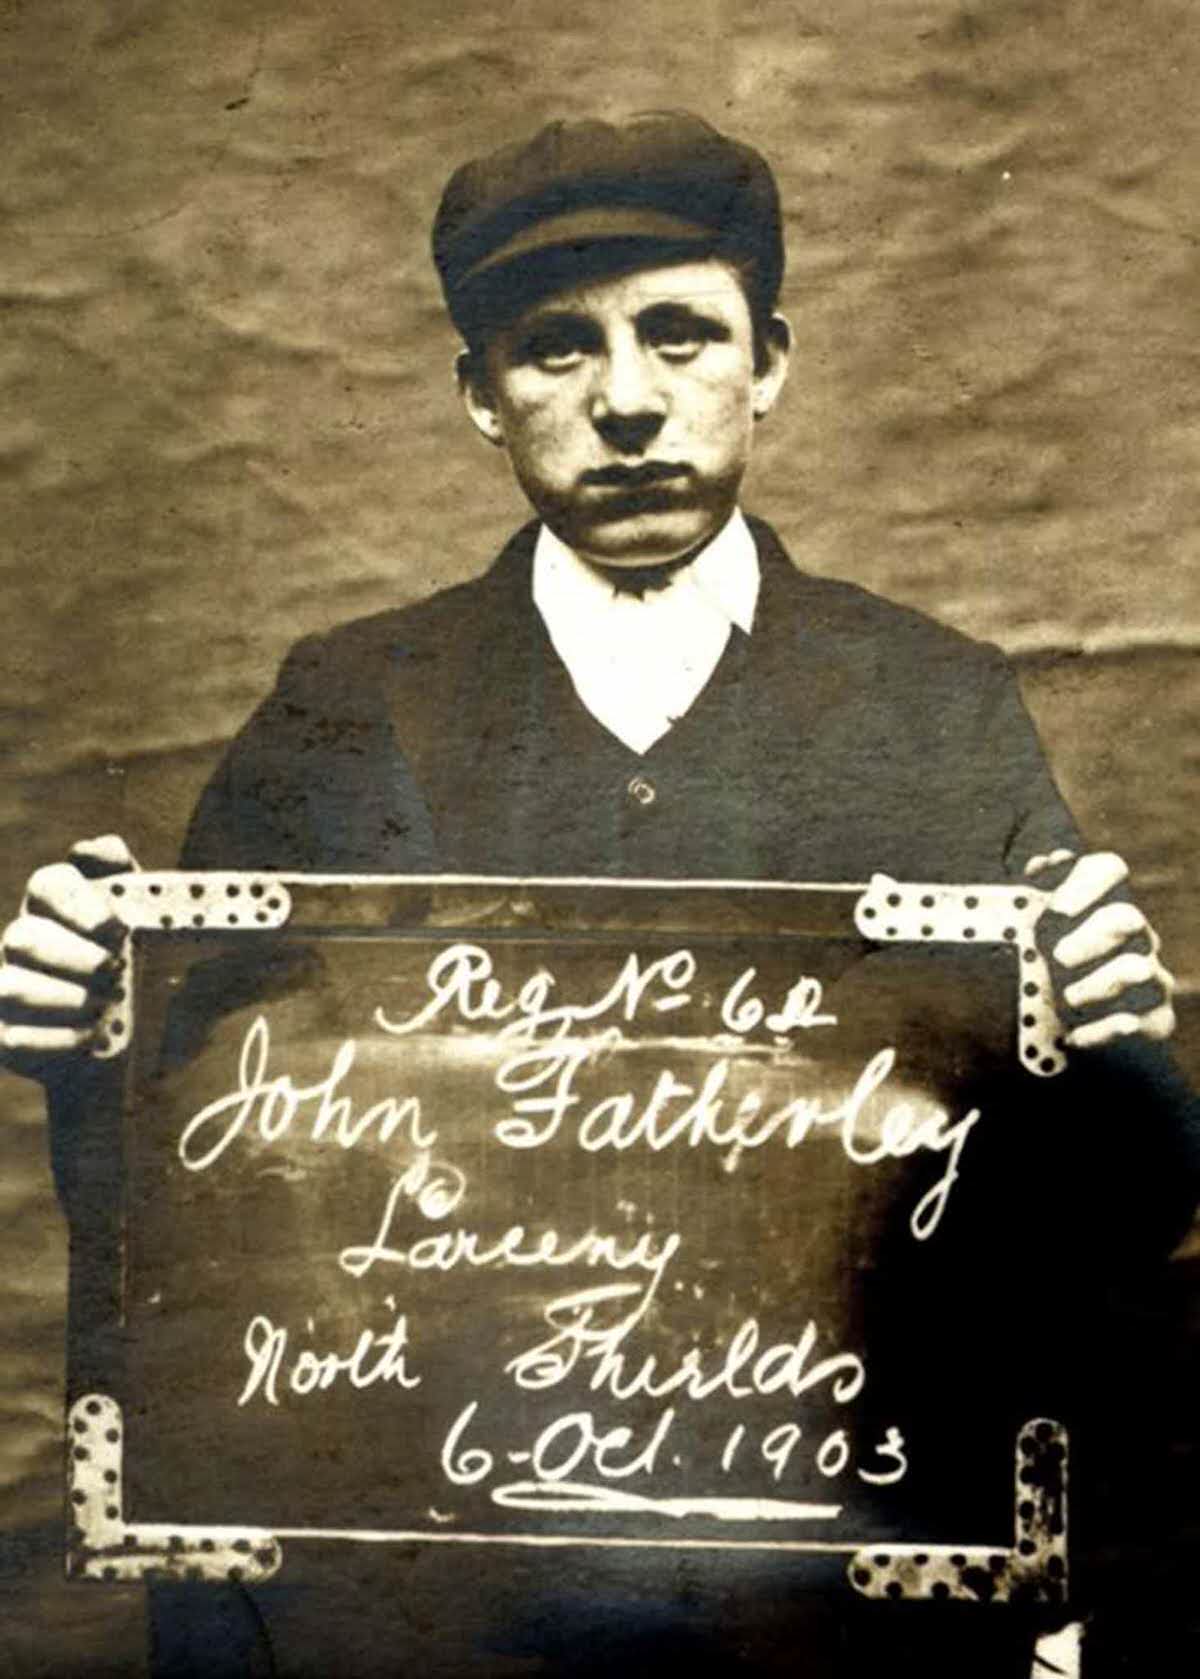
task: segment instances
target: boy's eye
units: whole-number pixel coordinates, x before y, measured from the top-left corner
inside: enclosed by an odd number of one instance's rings
[[[530,350],[530,358],[539,365],[552,370],[572,365],[580,358],[582,351],[578,343],[559,338],[535,341]]]
[[[686,360],[698,354],[705,344],[717,335],[712,327],[689,313],[680,313],[664,311],[645,323],[645,338],[651,346],[669,359]]]
[[[519,349],[520,359],[548,371],[565,370],[577,364],[587,352],[588,346],[585,335],[568,323],[550,323],[533,329],[522,339]]]
[[[700,349],[700,333],[697,326],[687,321],[669,321],[653,328],[650,335],[650,341],[661,349]]]
[[[674,359],[685,359],[697,353],[701,347],[702,339],[698,333],[677,328],[657,335],[654,341],[660,352]]]

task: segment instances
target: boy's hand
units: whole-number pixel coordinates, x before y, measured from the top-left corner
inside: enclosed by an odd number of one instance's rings
[[[0,1066],[34,1077],[44,1077],[89,1047],[97,1016],[117,980],[122,929],[107,897],[92,886],[95,879],[138,868],[123,839],[109,834],[74,845],[66,861],[45,866],[30,876],[20,911],[0,939]]]

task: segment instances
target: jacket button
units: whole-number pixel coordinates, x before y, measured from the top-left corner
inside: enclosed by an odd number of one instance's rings
[[[630,797],[643,806],[647,806],[653,803],[657,796],[657,791],[653,783],[645,776],[637,774],[628,782],[627,791]]]

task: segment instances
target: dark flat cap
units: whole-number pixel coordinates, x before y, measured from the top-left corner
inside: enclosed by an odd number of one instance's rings
[[[555,255],[564,275],[563,258],[601,244],[709,249],[753,263],[756,289],[769,310],[777,296],[784,263],[779,196],[771,170],[757,150],[725,136],[697,116],[683,112],[651,112],[613,123],[596,119],[553,122],[531,138],[459,167],[445,189],[433,227],[433,253],[450,311],[461,328],[473,317],[472,297],[497,273],[525,260]]]

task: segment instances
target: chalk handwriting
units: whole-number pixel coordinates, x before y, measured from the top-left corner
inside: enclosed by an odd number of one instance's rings
[[[332,1352],[318,1353],[306,1348],[292,1352],[290,1330],[274,1325],[266,1315],[256,1315],[247,1326],[242,1347],[251,1366],[237,1404],[244,1407],[257,1394],[271,1406],[280,1405],[278,1389],[286,1362],[286,1387],[299,1398],[318,1390],[328,1389],[344,1378],[356,1389],[364,1389],[379,1383],[391,1383],[408,1390],[418,1386],[421,1378],[407,1369],[408,1332],[406,1315],[401,1313],[387,1332],[382,1334],[363,1329],[349,1355],[342,1356]]]
[[[460,1267],[607,1267],[615,1272],[641,1272],[648,1281],[618,1286],[622,1292],[639,1296],[643,1311],[658,1289],[667,1267],[681,1246],[680,1235],[674,1231],[660,1237],[646,1230],[634,1238],[589,1230],[578,1237],[566,1237],[551,1227],[535,1234],[518,1223],[489,1238],[475,1230],[457,1227],[420,1236],[403,1246],[393,1244],[392,1229],[406,1201],[415,1200],[426,1218],[442,1217],[457,1206],[457,1197],[444,1197],[433,1206],[420,1200],[430,1181],[422,1178],[420,1160],[392,1183],[376,1235],[370,1243],[346,1246],[339,1255],[340,1268],[357,1278],[365,1275],[377,1264],[403,1265],[414,1271],[448,1272]],[[451,1166],[429,1170],[456,1171]]]
[[[207,1172],[233,1150],[312,1143],[343,1151],[387,1147],[386,1174],[367,1210],[375,1233],[335,1250],[339,1270],[360,1281],[380,1267],[403,1269],[419,1293],[384,1295],[389,1327],[326,1336],[322,1346],[258,1311],[244,1327],[238,1407],[286,1405],[332,1389],[419,1389],[408,1329],[417,1310],[438,1312],[437,1278],[474,1269],[545,1274],[503,1288],[516,1313],[504,1323],[483,1401],[457,1389],[436,1430],[446,1429],[437,1464],[449,1484],[477,1488],[498,1508],[773,1523],[835,1520],[843,1504],[787,1498],[787,1488],[854,1478],[883,1489],[909,1473],[908,1449],[898,1427],[858,1448],[852,1406],[866,1385],[866,1359],[839,1341],[804,1309],[777,1325],[770,1291],[735,1294],[710,1247],[688,1252],[692,1263],[715,1268],[722,1285],[707,1322],[668,1325],[663,1314],[689,1282],[697,1301],[711,1285],[706,1272],[670,1272],[686,1246],[678,1171],[664,1160],[654,1183],[674,1178],[672,1228],[654,1229],[654,1204],[639,1229],[630,1183],[654,1191],[620,1160],[588,1168],[597,1182],[616,1181],[615,1204],[631,1227],[607,1230],[596,1193],[570,1229],[559,1228],[550,1209],[483,1195],[479,1229],[465,1216],[467,1173],[442,1155],[417,1096],[391,1094],[364,1106],[349,1091],[360,1045],[348,1037],[333,1049],[325,1073],[306,1084],[272,1064],[271,1030],[261,1014],[245,1029],[232,1086],[189,1117],[178,1135],[178,1159],[189,1172]],[[424,996],[407,1016],[367,1006],[377,1029],[391,1038],[473,1031],[471,1101],[479,1102],[479,1067],[491,1088],[480,1105],[454,1115],[455,1154],[474,1164],[486,1139],[516,1153],[556,1146],[588,1156],[715,1150],[731,1173],[748,1150],[795,1150],[821,1136],[856,1169],[927,1155],[936,1163],[908,1221],[913,1238],[926,1241],[943,1219],[979,1110],[956,1117],[923,1093],[905,1089],[894,1046],[881,1047],[865,1061],[819,1066],[778,1041],[839,1026],[818,978],[792,972],[770,999],[754,965],[709,989],[693,951],[617,954],[582,998],[570,998],[549,966],[502,980],[488,949],[461,941],[437,951],[424,972]],[[504,1450],[480,1423],[496,1385],[508,1387],[498,1426],[507,1445],[515,1413],[528,1436]],[[685,1488],[712,1477],[705,1495],[655,1496],[645,1488],[684,1466]],[[672,1016],[687,1008],[689,1038],[670,1036]],[[748,1470],[773,1497],[742,1495]],[[553,1186],[564,1161],[541,1174]]]
[[[746,1317],[729,1338],[710,1352],[700,1346],[689,1347],[673,1368],[663,1369],[657,1354],[645,1354],[639,1361],[623,1345],[646,1311],[642,1300],[615,1322],[598,1321],[598,1309],[622,1298],[611,1285],[560,1296],[542,1309],[552,1335],[509,1360],[505,1368],[519,1388],[536,1391],[558,1386],[585,1364],[589,1389],[621,1402],[639,1394],[655,1398],[678,1393],[700,1402],[719,1392],[733,1399],[787,1392],[793,1399],[824,1386],[837,1404],[847,1404],[860,1393],[865,1379],[865,1365],[858,1355],[846,1350],[815,1359],[818,1327],[810,1320],[797,1338],[762,1347],[758,1320]]]
[[[563,1037],[580,1024],[611,1014],[631,1023],[643,1005],[660,1014],[686,1006],[692,999],[687,989],[696,975],[696,961],[691,952],[679,949],[644,965],[636,953],[630,954],[613,980],[598,997],[587,1003],[550,1005],[549,1000],[559,982],[545,967],[522,983],[514,996],[505,1000],[501,983],[495,978],[491,954],[476,945],[456,944],[437,954],[428,968],[427,985],[431,994],[425,1005],[409,1020],[393,1021],[378,1007],[373,1019],[383,1031],[399,1036],[422,1030],[448,1011],[464,1024],[504,1024],[496,1035],[501,1041],[536,1039],[541,1032],[550,1037]]]
[[[821,1012],[823,989],[820,981],[809,976],[801,976],[789,991],[781,1009],[767,1015],[766,1006],[759,997],[747,994],[756,977],[756,968],[750,967],[744,971],[728,990],[722,1004],[721,1019],[727,1030],[742,1034],[752,1031],[764,1022],[769,1030],[778,1035],[784,1035],[791,1031],[838,1024],[836,1015]]]
[[[833,1519],[841,1513],[841,1505],[772,1497],[727,1495],[655,1497],[617,1484],[639,1477],[653,1478],[665,1469],[667,1453],[678,1468],[692,1438],[676,1427],[678,1411],[670,1405],[635,1428],[623,1423],[605,1426],[591,1409],[577,1409],[550,1418],[526,1449],[499,1450],[488,1444],[477,1398],[464,1404],[445,1434],[440,1459],[443,1475],[456,1487],[479,1487],[506,1468],[521,1466],[529,1477],[487,1489],[492,1502],[502,1507],[564,1511],[626,1511],[675,1517],[709,1516],[725,1520]],[[805,1431],[798,1423],[787,1422],[767,1430],[756,1443],[756,1455],[778,1486],[789,1469],[804,1479],[837,1480],[851,1473],[870,1485],[892,1484],[907,1474],[908,1464],[904,1441],[897,1427],[889,1427],[884,1440],[867,1449],[868,1457],[892,1463],[888,1470],[872,1470],[854,1461],[857,1454],[848,1429],[839,1426],[799,1452]],[[747,1432],[746,1424],[738,1422],[722,1457],[719,1470],[728,1474],[733,1453],[729,1445],[739,1446]],[[703,1477],[714,1472],[703,1453],[692,1460]]]
[[[539,1482],[550,1482],[572,1476],[586,1458],[592,1471],[607,1478],[622,1479],[638,1474],[654,1474],[661,1450],[676,1417],[673,1408],[664,1409],[646,1438],[629,1454],[635,1437],[631,1428],[622,1424],[600,1431],[591,1411],[576,1411],[554,1419],[541,1431],[528,1454],[514,1454],[519,1459],[527,1459]],[[459,1485],[475,1484],[492,1473],[494,1454],[480,1447],[464,1447],[463,1437],[477,1410],[478,1402],[470,1401],[449,1429],[442,1450],[442,1468],[448,1479]]]
[[[605,1485],[574,1482],[542,1482],[525,1480],[492,1489],[492,1502],[502,1507],[563,1513],[603,1512],[644,1514],[677,1519],[700,1516],[735,1522],[768,1521],[831,1521],[842,1515],[842,1504],[745,1497],[655,1497]]]
[[[186,1123],[178,1143],[179,1159],[188,1170],[200,1172],[212,1166],[247,1128],[253,1128],[262,1142],[273,1145],[288,1133],[304,1107],[316,1106],[308,1121],[313,1142],[330,1139],[343,1149],[353,1149],[374,1128],[381,1143],[388,1143],[398,1134],[418,1148],[430,1148],[436,1140],[436,1133],[423,1130],[418,1098],[383,1098],[355,1117],[349,1097],[335,1094],[353,1066],[357,1050],[355,1040],[346,1040],[338,1047],[327,1075],[312,1086],[297,1086],[288,1074],[268,1075],[270,1036],[266,1019],[260,1014],[247,1030],[239,1056],[237,1088],[207,1104]]]
[[[698,1090],[664,1067],[644,1105],[629,1090],[605,1096],[574,1120],[574,1140],[583,1151],[626,1150],[639,1145],[656,1152],[675,1146],[693,1148],[706,1143],[737,1155],[777,1139],[789,1150],[801,1146],[819,1126],[838,1131],[844,1153],[855,1165],[870,1166],[923,1151],[946,1157],[944,1172],[920,1199],[909,1220],[913,1237],[923,1241],[937,1228],[958,1175],[962,1150],[980,1112],[975,1108],[954,1122],[942,1107],[898,1098],[877,1118],[867,1106],[885,1084],[895,1065],[896,1049],[886,1046],[870,1059],[845,1097],[829,1104],[822,1096],[797,1096],[766,1113],[760,1091],[750,1089],[734,1104],[723,1095],[731,1066],[730,1057],[715,1058]],[[513,1149],[539,1148],[550,1141],[582,1099],[574,1084],[580,1070],[618,1047],[611,1027],[582,1043],[539,1043],[523,1048],[499,1066],[496,1087],[512,1097],[512,1116],[494,1124],[496,1139]]]
[[[439,953],[431,963],[425,978],[430,995],[423,1007],[407,1020],[393,1020],[379,1007],[373,1016],[379,1028],[399,1037],[425,1028],[449,1011],[460,1023],[502,1025],[496,1036],[502,1041],[534,1041],[540,1036],[562,1038],[580,1025],[611,1015],[632,1023],[643,1006],[659,1014],[682,1008],[693,1000],[687,988],[696,978],[697,964],[692,952],[682,948],[644,964],[636,953],[630,953],[613,980],[590,1003],[550,1003],[559,982],[547,967],[525,980],[509,998],[495,975],[491,954],[477,945],[456,944]],[[836,1024],[837,1016],[822,1012],[823,988],[820,981],[802,974],[790,988],[780,1009],[770,1014],[760,998],[747,995],[756,977],[756,968],[747,968],[730,987],[721,1005],[721,1020],[726,1029],[743,1035],[764,1023],[774,1034]]]

